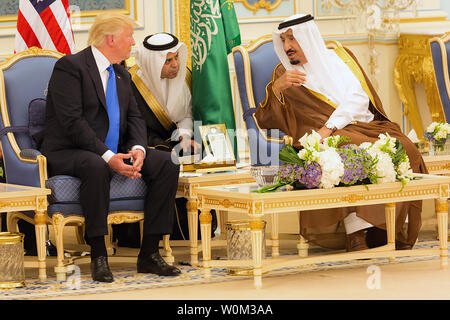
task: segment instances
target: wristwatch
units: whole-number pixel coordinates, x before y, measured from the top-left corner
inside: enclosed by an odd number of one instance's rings
[[[326,127],[332,131],[331,133],[333,134],[337,129],[336,126],[332,125],[334,124],[329,123],[325,123],[325,127]]]

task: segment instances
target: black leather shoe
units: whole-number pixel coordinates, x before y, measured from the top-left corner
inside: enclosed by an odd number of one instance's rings
[[[137,273],[153,273],[162,276],[177,276],[181,274],[181,270],[177,268],[166,263],[162,257],[160,256],[159,252],[156,252],[149,256],[150,257],[144,258],[138,257],[137,264]]]
[[[112,282],[114,281],[113,276],[109,268],[108,262],[106,256],[100,256],[91,260],[91,272],[92,278],[94,281],[105,282]]]

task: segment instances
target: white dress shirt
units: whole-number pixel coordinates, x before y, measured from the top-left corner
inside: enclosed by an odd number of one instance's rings
[[[109,77],[109,72],[107,69],[111,64],[107,58],[95,47],[91,46],[92,51],[100,76],[103,85],[105,96],[106,98],[106,93],[108,77]],[[108,163],[111,158],[111,157],[115,155],[113,151],[109,150],[107,150],[102,156],[102,158]],[[144,147],[139,145],[132,146],[132,150],[139,149],[143,151],[145,157],[146,151]]]

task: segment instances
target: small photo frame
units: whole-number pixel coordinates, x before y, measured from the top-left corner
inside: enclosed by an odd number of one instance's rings
[[[213,156],[217,163],[226,163],[235,164],[236,162],[235,157],[230,139],[228,134],[226,128],[225,124],[215,124],[211,125],[199,126],[199,128],[205,150],[207,155]]]

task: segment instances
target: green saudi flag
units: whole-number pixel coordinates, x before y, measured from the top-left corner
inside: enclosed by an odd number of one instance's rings
[[[227,56],[233,47],[241,44],[240,32],[232,0],[190,0],[190,23],[192,74],[192,100],[193,116],[195,121],[201,121],[203,125],[224,123],[228,130],[236,130],[235,122]],[[237,158],[237,146],[235,134],[229,137],[233,138],[234,152]]]

